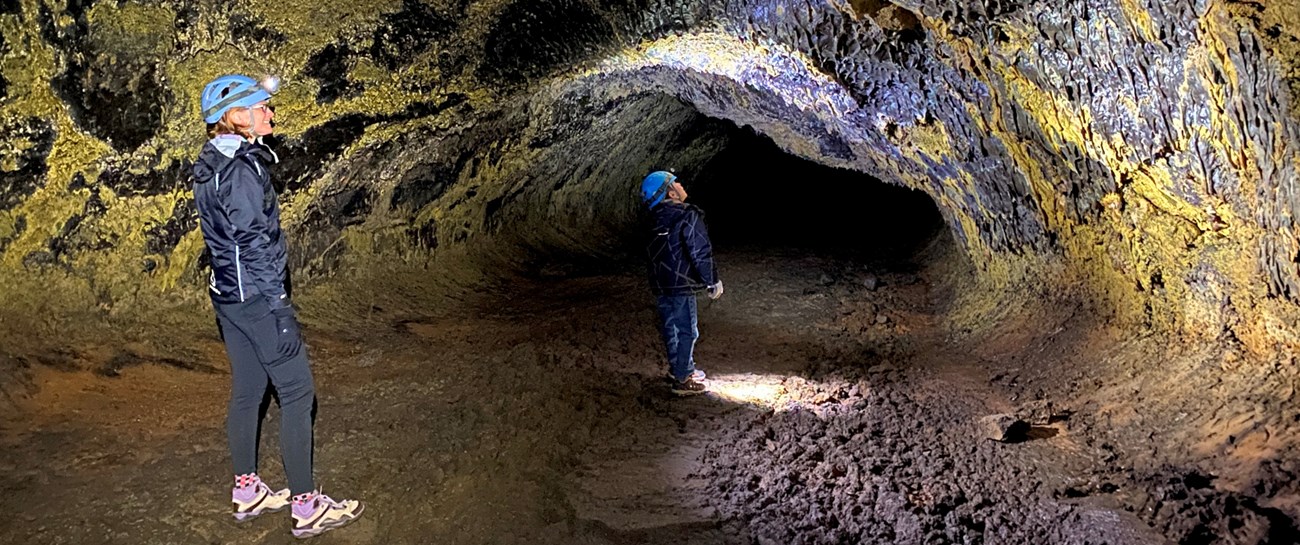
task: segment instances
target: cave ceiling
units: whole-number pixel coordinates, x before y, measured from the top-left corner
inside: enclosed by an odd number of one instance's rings
[[[699,119],[723,120],[765,135],[789,154],[926,192],[936,202],[957,242],[992,288],[1065,277],[1124,317],[1217,338],[1228,333],[1257,349],[1293,343],[1299,293],[1296,175],[1300,156],[1300,2],[1077,0],[1060,2],[704,1],[239,0],[59,1],[0,2],[0,290],[6,295],[0,314],[13,317],[45,307],[70,316],[125,316],[159,304],[200,297],[202,244],[189,196],[188,167],[204,138],[196,95],[207,80],[227,72],[282,75],[286,84],[277,96],[279,178],[296,266],[308,280],[441,268],[453,279],[544,254],[603,255],[636,215],[632,185],[648,170],[671,166],[688,176],[727,144],[727,133]]]

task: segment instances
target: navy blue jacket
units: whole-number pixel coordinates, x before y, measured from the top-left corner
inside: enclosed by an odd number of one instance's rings
[[[288,292],[287,253],[284,236],[280,226],[278,201],[266,164],[275,162],[275,155],[263,145],[251,143],[239,137],[222,135],[204,145],[193,168],[194,181],[193,190],[203,236],[211,255],[210,295],[215,303],[236,303],[263,297],[273,310],[292,307]]]
[[[719,281],[712,254],[712,246],[703,219],[703,212],[693,205],[666,200],[651,209],[653,220],[647,250],[651,291],[657,295],[683,295],[692,294]]]

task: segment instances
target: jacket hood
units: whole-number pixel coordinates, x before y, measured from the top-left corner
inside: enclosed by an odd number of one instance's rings
[[[243,138],[231,135],[219,135],[204,144],[200,152],[199,156],[192,169],[196,183],[205,183],[210,181],[219,173],[223,171],[234,159],[238,150],[247,144]]]
[[[690,204],[686,203],[665,200],[651,209],[655,219],[655,228],[661,228],[666,227],[674,224],[678,222],[681,216],[692,210],[700,213],[699,209]]]

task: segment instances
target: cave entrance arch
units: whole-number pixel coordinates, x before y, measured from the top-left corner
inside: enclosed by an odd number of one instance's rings
[[[883,181],[861,171],[827,165],[844,163],[829,156],[824,163],[785,150],[759,128],[740,124],[723,113],[705,112],[689,101],[670,93],[644,92],[611,102],[566,100],[556,110],[573,112],[561,117],[568,124],[586,115],[601,121],[575,124],[591,129],[546,142],[546,150],[532,166],[528,194],[499,209],[501,230],[495,243],[518,248],[520,252],[493,252],[493,257],[523,255],[518,263],[525,274],[549,277],[600,273],[620,261],[629,269],[643,267],[646,215],[637,188],[642,178],[652,170],[674,170],[690,193],[690,201],[705,210],[710,231],[718,251],[814,253],[862,262],[904,262],[932,241],[951,241],[945,216],[927,192]],[[561,180],[554,187],[536,180]],[[781,119],[766,120],[777,125]]]

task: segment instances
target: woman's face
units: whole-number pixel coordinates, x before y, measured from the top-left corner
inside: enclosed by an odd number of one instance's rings
[[[242,131],[246,133],[251,133],[254,137],[271,135],[274,129],[272,123],[275,114],[269,105],[264,101],[247,108],[233,109],[228,113],[230,121]]]
[[[273,133],[272,119],[274,118],[274,112],[264,100],[248,109],[251,116],[251,122],[252,132],[258,136],[266,136]]]

